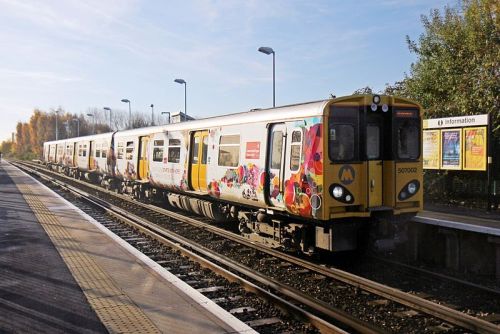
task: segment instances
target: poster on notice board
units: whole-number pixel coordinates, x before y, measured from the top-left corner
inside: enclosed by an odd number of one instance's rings
[[[464,155],[463,170],[469,170],[486,171],[487,165],[487,127],[477,127],[473,128],[464,128]]]
[[[461,149],[462,137],[461,139],[462,129],[453,129],[451,130],[441,130],[441,136],[442,144],[441,146],[442,150],[441,169],[455,169],[457,170],[461,169],[462,159]]]
[[[439,143],[440,139],[440,130],[423,130],[423,169],[440,169],[440,147]]]

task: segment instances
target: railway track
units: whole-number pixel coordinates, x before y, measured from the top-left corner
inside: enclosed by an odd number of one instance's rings
[[[360,332],[411,332],[434,331],[445,329],[461,332],[473,331],[483,333],[499,332],[500,328],[494,324],[398,290],[351,274],[343,271],[318,265],[271,249],[265,249],[225,230],[184,215],[151,205],[131,200],[128,196],[114,194],[99,187],[72,179],[66,178],[59,174],[48,171],[40,166],[31,166],[31,172],[45,173],[45,177],[67,188],[81,187],[80,196],[91,196],[91,200],[113,211],[142,226],[148,225],[150,230],[167,235],[174,244],[190,244],[189,251],[210,258],[220,266],[244,276],[265,290],[277,291],[280,296],[291,301],[290,305],[297,304],[311,315],[320,316],[310,322],[323,331],[328,331],[321,321],[339,323],[349,330]],[[88,195],[90,193],[99,195],[99,197]],[[195,241],[188,239],[196,235]],[[66,182],[74,185],[69,187]]]

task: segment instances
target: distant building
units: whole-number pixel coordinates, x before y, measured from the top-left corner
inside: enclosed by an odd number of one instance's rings
[[[176,112],[178,113],[172,113],[170,120],[171,123],[178,123],[188,121],[196,119],[192,117],[181,112]]]

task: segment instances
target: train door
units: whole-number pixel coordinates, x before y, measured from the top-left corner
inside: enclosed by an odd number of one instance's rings
[[[267,186],[267,194],[266,194],[268,203],[279,208],[285,208],[284,195],[284,182],[285,176],[284,174],[285,170],[284,166],[285,160],[284,156],[286,151],[285,147],[286,143],[286,126],[282,123],[270,125],[269,142],[266,162]]]
[[[383,127],[382,116],[379,114],[367,114],[366,119],[366,145],[367,173],[368,187],[367,191],[368,197],[368,207],[372,208],[382,206],[383,202],[383,158],[382,149],[383,145],[382,141],[383,137]]]
[[[139,174],[138,176],[139,180],[147,181],[149,178],[149,163],[147,155],[147,149],[149,145],[150,138],[145,136],[144,137],[140,137],[139,150],[139,166],[138,170]]]
[[[207,191],[207,181],[206,177],[208,145],[208,131],[204,130],[205,131],[196,131],[192,133],[191,142],[190,162],[191,166],[190,171],[190,184],[193,190],[198,191]]]
[[[89,159],[88,157],[89,165],[89,170],[93,170],[96,169],[95,164],[95,141],[90,141],[89,144],[89,149],[88,153]]]

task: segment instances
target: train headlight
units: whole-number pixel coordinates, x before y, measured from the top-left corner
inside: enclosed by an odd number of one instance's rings
[[[406,184],[401,190],[398,196],[398,200],[402,201],[406,200],[413,196],[419,191],[420,187],[420,182],[417,180],[412,180]]]
[[[417,185],[415,183],[411,182],[412,183],[409,183],[407,188],[409,193],[412,195],[416,193],[417,189]]]
[[[380,103],[381,99],[379,95],[374,95],[373,98],[373,103],[378,105]]]
[[[332,194],[334,198],[338,199],[342,197],[343,195],[343,191],[342,187],[338,186],[335,186],[332,191]]]
[[[388,105],[387,104],[383,104],[382,106],[382,110],[383,112],[387,112],[389,109]]]
[[[371,109],[372,111],[376,111],[378,107],[375,103],[372,103],[371,105]]]

